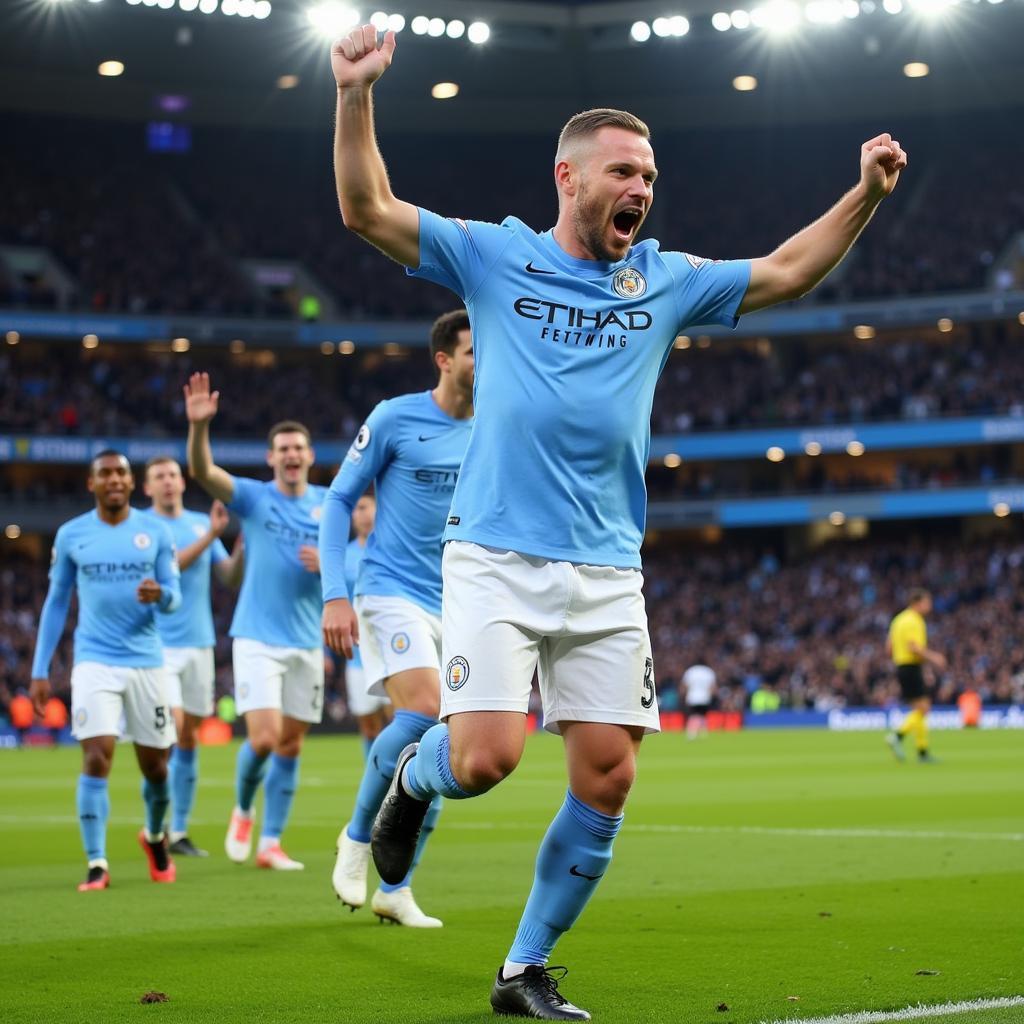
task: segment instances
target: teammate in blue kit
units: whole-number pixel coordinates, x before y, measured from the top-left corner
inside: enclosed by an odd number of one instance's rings
[[[188,460],[190,473],[212,497],[223,502],[241,519],[245,546],[245,571],[232,625],[234,682],[238,710],[246,720],[247,740],[239,750],[236,773],[236,801],[224,845],[229,859],[243,864],[251,852],[254,798],[265,774],[265,809],[256,860],[257,867],[288,871],[304,868],[284,852],[280,841],[298,784],[298,765],[303,739],[310,726],[323,718],[324,662],[320,628],[321,590],[317,545],[319,521],[326,489],[307,482],[314,455],[307,427],[295,421],[283,421],[270,428],[266,461],[273,471],[273,480],[264,482],[233,476],[213,462],[208,426],[218,410],[219,392],[210,392],[209,375],[196,373],[185,387],[186,413],[189,421]]]
[[[386,696],[368,693],[365,683],[365,675],[359,645],[354,645],[351,658],[345,663],[345,678],[348,707],[357,722],[363,744],[365,758],[368,759],[373,742],[391,719],[390,703]],[[344,570],[347,593],[350,603],[354,598],[354,590],[362,562],[365,556],[368,539],[374,528],[376,513],[376,498],[371,494],[364,494],[356,503],[351,516],[353,536],[345,550]]]
[[[188,835],[188,819],[194,799],[199,770],[197,732],[203,718],[213,714],[215,670],[214,659],[215,632],[211,607],[210,583],[211,569],[223,585],[238,588],[244,559],[240,549],[230,556],[220,539],[230,519],[224,504],[215,500],[208,515],[184,509],[185,481],[179,463],[169,456],[157,456],[147,461],[143,485],[144,492],[151,500],[150,514],[169,529],[176,546],[181,577],[182,604],[175,612],[159,617],[158,624],[164,648],[164,665],[169,703],[178,737],[170,759],[171,810],[170,853],[189,856],[207,856],[207,852],[196,847]]]
[[[338,89],[335,165],[339,202],[346,225],[420,277],[444,285],[465,299],[472,320],[477,364],[474,429],[453,498],[444,556],[442,720],[401,756],[371,839],[375,863],[386,881],[400,877],[414,856],[419,826],[434,795],[467,798],[491,789],[514,769],[523,751],[531,676],[538,671],[547,727],[563,735],[570,788],[538,851],[534,884],[511,949],[491,988],[491,1005],[498,1013],[554,1020],[587,1020],[590,1014],[566,1001],[547,962],[558,939],[576,920],[609,866],[642,735],[659,727],[654,674],[639,569],[646,510],[645,476],[653,389],[679,331],[712,322],[734,327],[739,315],[806,294],[840,261],[906,167],[906,154],[887,133],[861,146],[859,183],[827,213],[762,259],[718,262],[660,249],[656,240],[635,241],[652,201],[656,168],[647,125],[627,112],[599,108],[574,116],[561,132],[553,169],[559,205],[555,228],[539,234],[511,216],[500,225],[445,219],[395,198],[375,141],[370,87],[392,62],[396,38],[366,25],[333,44],[332,64]]]
[[[40,716],[50,695],[49,665],[64,628],[73,589],[77,590],[79,611],[74,638],[74,665],[71,676],[73,734],[81,745],[84,763],[77,790],[77,808],[89,871],[78,891],[104,890],[111,884],[105,844],[109,810],[108,779],[123,715],[143,777],[146,823],[138,838],[148,860],[151,879],[157,882],[175,882],[175,866],[169,854],[164,821],[169,800],[168,752],[175,739],[166,690],[157,613],[172,613],[182,601],[173,541],[168,529],[128,503],[135,484],[127,458],[109,449],[96,455],[91,464],[87,485],[97,501],[95,509],[65,523],[57,532],[52,555],[49,590],[41,614],[32,671],[31,697]]]
[[[467,311],[457,310],[439,317],[431,330],[430,351],[438,376],[437,387],[379,403],[362,426],[330,488],[321,524],[320,541],[324,603],[323,626],[325,643],[348,656],[356,643],[363,659],[365,682],[369,693],[386,693],[395,709],[394,718],[373,743],[350,820],[339,835],[332,881],[337,897],[355,910],[365,904],[371,828],[392,778],[399,754],[438,721],[441,646],[441,541],[462,459],[473,427],[473,351]],[[441,927],[441,920],[423,914],[413,898],[410,882],[415,860],[397,877],[383,879],[370,904],[379,917],[417,928]],[[354,589],[354,609],[345,583],[345,546],[351,509],[373,481],[380,506]],[[420,833],[416,861],[440,811],[440,798],[435,798]]]

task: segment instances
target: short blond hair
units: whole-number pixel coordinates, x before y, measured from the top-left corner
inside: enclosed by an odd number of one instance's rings
[[[595,108],[575,114],[562,128],[558,140],[557,155],[561,156],[566,148],[573,142],[589,137],[604,127],[616,127],[632,132],[645,139],[651,139],[650,129],[647,124],[629,112],[612,108]]]

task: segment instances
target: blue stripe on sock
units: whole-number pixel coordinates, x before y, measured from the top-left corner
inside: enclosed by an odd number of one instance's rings
[[[89,861],[106,859],[106,829],[109,816],[109,792],[107,779],[81,775],[78,780],[76,800],[83,846]]]

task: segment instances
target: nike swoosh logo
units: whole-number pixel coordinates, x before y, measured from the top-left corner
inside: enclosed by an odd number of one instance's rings
[[[421,434],[418,438],[420,442],[424,442],[432,440],[443,436],[443,434],[425,436]]]
[[[579,877],[592,881],[598,880],[603,874],[592,876],[585,874],[578,870],[578,865],[573,865],[570,869],[570,874]]]
[[[555,271],[539,269],[533,266],[532,261],[529,261],[525,267],[525,269],[528,273],[548,275],[556,275]]]

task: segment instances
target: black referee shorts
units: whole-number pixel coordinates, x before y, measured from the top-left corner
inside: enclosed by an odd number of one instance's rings
[[[897,666],[897,674],[902,700],[907,702],[927,696],[922,666],[921,664],[905,664]]]

